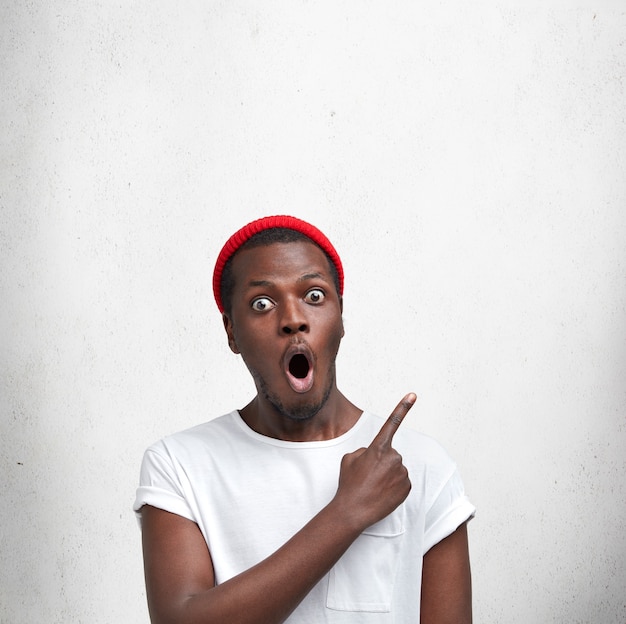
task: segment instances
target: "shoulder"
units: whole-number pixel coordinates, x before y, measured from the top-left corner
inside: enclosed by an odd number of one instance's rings
[[[146,455],[154,454],[162,456],[176,456],[192,454],[203,451],[210,447],[219,447],[227,440],[236,435],[238,428],[236,423],[237,411],[229,413],[208,421],[166,436],[150,445],[146,450]]]
[[[392,446],[402,457],[402,461],[408,470],[413,487],[414,493],[420,492],[426,504],[430,503],[445,487],[456,479],[460,480],[456,462],[440,442],[428,435],[407,426],[407,423],[403,423],[394,435]],[[378,431],[386,419],[367,413],[369,435]]]

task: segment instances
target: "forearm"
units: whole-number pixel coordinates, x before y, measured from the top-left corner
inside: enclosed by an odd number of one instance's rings
[[[339,508],[339,504],[333,501],[278,550],[260,563],[223,583],[207,589],[183,595],[177,600],[159,600],[159,596],[153,596],[151,603],[152,624],[256,624],[260,622],[271,624],[283,622],[343,554],[361,532],[361,528],[352,525]]]

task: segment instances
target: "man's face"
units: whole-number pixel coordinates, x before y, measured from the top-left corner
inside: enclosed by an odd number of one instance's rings
[[[239,251],[233,260],[234,287],[231,316],[223,316],[231,350],[240,353],[254,380],[260,399],[268,401],[281,415],[297,420],[312,418],[324,405],[330,394],[335,388],[335,360],[343,333],[342,303],[336,291],[328,261],[322,250],[312,243],[302,241],[289,243],[279,243]]]

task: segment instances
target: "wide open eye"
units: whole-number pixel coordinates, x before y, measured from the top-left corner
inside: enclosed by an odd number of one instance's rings
[[[304,299],[307,303],[315,305],[319,304],[323,302],[325,298],[325,292],[319,288],[315,288],[308,291],[305,296]]]
[[[276,305],[269,298],[265,297],[256,297],[251,303],[251,308],[255,311],[260,312],[264,312],[272,309]]]

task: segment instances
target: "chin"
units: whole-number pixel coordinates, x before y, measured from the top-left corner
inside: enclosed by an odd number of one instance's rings
[[[274,407],[282,417],[295,422],[305,422],[314,418],[321,408],[321,406],[310,406],[308,405],[298,406],[292,409],[287,408],[283,405],[278,405],[273,403]]]
[[[321,390],[313,389],[307,393],[298,394],[289,389],[287,396],[281,396],[278,392],[271,390],[265,379],[256,371],[249,369],[254,379],[258,395],[270,404],[279,415],[294,422],[306,422],[314,418],[326,404],[335,385],[335,369],[333,364],[326,379],[327,386]]]
[[[301,395],[301,400],[290,405],[281,400],[279,397],[268,392],[265,387],[263,394],[266,398],[281,416],[290,420],[297,422],[305,422],[314,418],[326,404],[334,384],[330,383],[324,391],[323,396],[317,400],[310,398],[305,395]]]
[[[266,394],[266,398],[273,406],[280,415],[290,420],[298,422],[304,422],[310,420],[316,416],[326,403],[330,394],[330,387],[321,399],[317,401],[306,400],[289,405],[282,401],[277,397]]]

